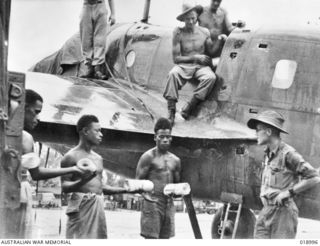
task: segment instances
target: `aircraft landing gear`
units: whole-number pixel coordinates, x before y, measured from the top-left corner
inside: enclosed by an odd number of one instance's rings
[[[254,227],[256,219],[255,216],[251,210],[246,208],[242,208],[238,225],[238,227],[235,238],[238,239],[248,239],[253,238]],[[227,204],[226,203],[223,207],[219,208],[213,219],[212,225],[211,228],[211,234],[213,239],[217,239],[221,238],[222,229],[222,225],[227,208]],[[234,213],[230,213],[228,217],[228,219],[225,226],[225,230],[223,238],[228,239],[228,238],[232,238],[232,234],[233,232],[236,219],[236,214]]]

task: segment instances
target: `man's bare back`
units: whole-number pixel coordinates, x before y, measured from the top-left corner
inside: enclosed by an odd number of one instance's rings
[[[78,192],[89,193],[89,192],[98,194],[102,194],[103,189],[102,178],[103,165],[103,161],[102,157],[95,152],[91,150],[92,151],[88,152],[78,146],[66,153],[64,157],[61,162],[61,166],[64,167],[69,167],[76,166],[78,161],[85,158],[90,159],[96,166],[96,176],[76,189],[71,190],[74,192]],[[63,181],[75,181],[80,179],[81,177],[78,175],[69,175],[62,178]]]

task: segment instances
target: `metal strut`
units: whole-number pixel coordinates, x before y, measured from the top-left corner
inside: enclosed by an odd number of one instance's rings
[[[191,194],[190,194],[183,197],[187,208],[187,210],[189,217],[193,232],[194,232],[195,239],[202,239],[202,236],[198,221],[197,219],[195,210],[193,205],[192,200]]]
[[[232,239],[235,239],[238,227],[243,202],[243,198],[242,195],[235,194],[231,193],[227,193],[223,192],[221,196],[221,201],[227,203],[227,208],[225,213],[224,218],[222,225],[221,234],[220,239],[223,239],[227,224],[229,213],[236,213],[236,218],[234,226],[232,233]],[[236,207],[234,206],[238,207],[235,209],[231,209],[231,206]]]

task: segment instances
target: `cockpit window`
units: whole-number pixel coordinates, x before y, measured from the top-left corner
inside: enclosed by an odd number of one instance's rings
[[[135,61],[136,54],[135,53],[133,50],[131,50],[127,53],[126,58],[126,65],[128,68],[132,67]]]
[[[296,71],[297,67],[297,62],[292,60],[279,60],[276,65],[272,81],[272,86],[273,88],[284,89],[288,89],[292,85]]]

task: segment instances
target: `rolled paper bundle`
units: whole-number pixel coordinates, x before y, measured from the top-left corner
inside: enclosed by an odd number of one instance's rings
[[[96,172],[96,166],[93,161],[88,158],[82,158],[84,159],[80,159],[77,163],[77,167],[81,170],[85,171],[89,171],[93,173]]]
[[[154,187],[154,185],[152,181],[148,180],[143,180],[127,179],[125,182],[125,186],[128,190],[129,192],[140,191],[149,192],[153,191]]]
[[[167,184],[164,188],[163,194],[164,193],[166,195],[171,195],[184,196],[190,194],[191,190],[190,185],[187,183],[179,183],[175,184],[171,183],[173,184]]]
[[[10,103],[10,107],[9,116],[12,117],[16,111],[16,110],[19,106],[19,102],[15,100],[12,100],[11,98]]]
[[[33,152],[29,153],[28,153],[21,156],[21,165],[26,169],[32,169],[37,167],[40,166],[41,160],[37,154]]]
[[[216,57],[218,58],[214,58],[210,61],[213,61],[211,62],[213,67],[217,67],[219,63],[220,59],[220,57]]]

